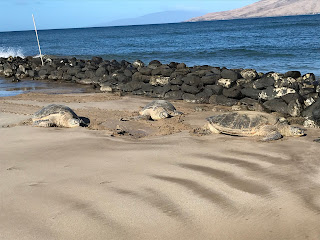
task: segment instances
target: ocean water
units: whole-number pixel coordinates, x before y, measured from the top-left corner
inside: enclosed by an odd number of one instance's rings
[[[320,14],[310,16],[302,16],[250,19],[204,22],[132,26],[92,28],[53,30],[42,30],[38,32],[43,54],[63,56],[72,56],[89,59],[93,56],[100,56],[106,59],[111,59],[132,61],[139,59],[147,63],[155,58],[163,63],[168,63],[172,61],[183,62],[189,66],[198,65],[208,65],[231,68],[253,68],[263,72],[273,71],[284,72],[291,70],[298,70],[304,73],[314,72],[318,77],[320,73]],[[10,55],[17,56],[38,56],[38,48],[34,31],[22,31],[20,32],[0,32],[0,56],[6,57]]]

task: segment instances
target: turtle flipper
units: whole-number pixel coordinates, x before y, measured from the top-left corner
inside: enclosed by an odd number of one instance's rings
[[[320,143],[320,137],[318,138],[313,140],[313,142],[317,142]]]
[[[277,131],[273,131],[271,132],[264,137],[261,141],[265,142],[270,141],[281,139],[283,137],[280,133],[280,132]]]
[[[42,120],[37,120],[33,122],[33,126],[44,127],[52,127],[57,126],[49,119],[46,119]]]

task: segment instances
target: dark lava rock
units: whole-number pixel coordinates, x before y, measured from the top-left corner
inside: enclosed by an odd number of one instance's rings
[[[175,67],[178,69],[185,69],[187,67],[185,63],[180,63]]]
[[[121,90],[125,92],[130,92],[135,91],[141,89],[143,84],[142,82],[131,81],[127,83],[122,86]]]
[[[181,90],[181,87],[178,85],[171,85],[170,83],[170,89],[173,91],[177,91]]]
[[[275,80],[271,77],[265,77],[260,79],[259,79],[253,82],[253,88],[258,89],[263,89],[274,85]]]
[[[189,72],[190,74],[190,70],[189,68],[186,68],[182,69],[178,69],[172,73],[170,77],[174,78],[175,77],[182,76],[186,76]]]
[[[171,68],[177,68],[177,64],[178,65],[180,64],[176,62],[171,62],[167,65]]]
[[[81,73],[81,68],[79,67],[70,67],[67,71],[68,74],[72,76],[76,76],[80,71]]]
[[[147,83],[145,83],[141,85],[141,89],[145,92],[152,92],[154,88],[153,86]]]
[[[182,91],[187,93],[196,94],[200,92],[200,91],[197,87],[188,85],[184,83],[181,87],[181,89]]]
[[[106,68],[102,67],[100,67],[96,70],[95,75],[98,77],[102,77],[105,73],[106,75]]]
[[[188,93],[184,93],[182,97],[183,100],[187,102],[193,103],[197,103],[197,97],[193,94]]]
[[[212,95],[209,99],[209,103],[212,104],[217,105],[228,106],[232,106],[237,104],[238,102],[237,100],[230,98],[228,98],[222,95]]]
[[[148,68],[154,69],[160,67],[162,65],[160,61],[156,60],[154,60],[150,62],[148,66]]]
[[[142,77],[143,75],[139,72],[135,72],[132,76],[132,80],[135,81],[142,81]]]
[[[221,71],[219,67],[213,67],[212,69],[211,67],[211,72],[214,74],[221,76]]]
[[[171,78],[170,78],[169,82],[171,83],[169,84],[176,85],[182,85],[183,84],[182,77],[183,76],[177,76],[179,77]]]
[[[301,73],[298,71],[289,71],[285,73],[284,76],[285,78],[290,77],[297,79],[297,78],[301,77]]]
[[[100,57],[92,57],[92,60],[91,61],[95,64],[99,64],[104,60]]]
[[[147,67],[141,67],[139,70],[140,73],[144,75],[151,75],[152,69],[151,69]]]
[[[249,97],[250,98],[258,100],[259,99],[259,95],[262,91],[263,90],[259,90],[251,88],[243,88],[242,90],[241,88],[241,93],[245,96]]]
[[[286,102],[279,98],[275,98],[277,99],[274,99],[267,101],[264,103],[263,104],[264,107],[272,112],[277,112],[285,114],[288,114],[288,104],[287,106]]]
[[[169,67],[164,67],[162,68],[161,69],[161,75],[163,75],[165,77],[170,77],[171,75],[174,71],[175,70]]]
[[[304,117],[313,118],[314,116],[313,112],[315,112],[315,116],[317,118],[313,120],[319,119],[318,120],[318,121],[320,120],[320,116],[317,115],[319,111],[320,107],[320,97],[318,100],[308,107],[302,112],[302,116]]]
[[[303,102],[303,98],[297,93],[292,93],[285,95],[281,97],[288,105],[290,103],[288,102],[299,100],[300,104],[301,103]]]
[[[197,87],[201,84],[201,80],[199,76],[194,75],[190,74],[189,74],[181,80],[183,81],[183,82],[188,85]]]
[[[157,67],[154,69],[152,69],[151,74],[153,76],[157,75],[161,75],[161,72],[162,68],[161,67]]]
[[[213,74],[214,73],[207,75],[206,75],[201,78],[201,82],[205,85],[211,85],[215,84],[217,80],[221,78],[221,75]]]
[[[293,117],[300,117],[303,110],[303,109],[302,105],[298,99],[294,99],[296,100],[293,100],[289,102],[287,110],[289,115]]]
[[[217,95],[221,95],[223,91],[224,88],[222,86],[218,85],[207,85],[206,84],[205,89],[210,89],[212,92],[212,94]]]
[[[88,78],[93,78],[97,75],[95,75],[95,71],[91,70],[86,70],[85,72],[85,76]]]
[[[241,77],[241,75],[239,73],[232,70],[227,69],[223,69],[225,70],[222,70],[221,74],[222,78],[228,79],[232,79],[230,80],[235,81]]]
[[[209,103],[209,99],[212,95],[212,92],[210,90],[206,89],[201,92],[197,94],[196,95],[197,103]]]
[[[246,110],[253,111],[264,111],[265,109],[261,103],[257,100],[256,100],[249,98],[244,98],[239,101],[241,106],[244,106],[248,109]]]
[[[299,94],[302,96],[305,96],[311,93],[314,93],[316,89],[314,88],[302,88],[299,90]]]
[[[164,98],[167,99],[177,100],[181,100],[184,93],[181,91],[170,91],[166,93]]]
[[[232,87],[228,89],[224,88],[222,94],[223,92],[223,95],[229,98],[238,98],[242,95],[241,92],[241,87],[239,86],[235,86],[233,87]]]
[[[124,70],[124,75],[127,77],[132,77],[133,73],[133,71],[128,68]]]

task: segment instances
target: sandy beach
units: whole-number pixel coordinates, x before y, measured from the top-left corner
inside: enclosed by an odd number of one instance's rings
[[[205,125],[205,118],[213,114],[213,105],[190,104],[178,101],[172,103],[186,115],[158,121],[119,121],[137,115],[139,110],[152,99],[101,93],[61,94],[28,93],[16,96],[0,98],[0,133],[2,141],[0,148],[0,238],[9,240],[54,239],[173,239],[263,240],[295,240],[320,238],[320,144],[312,141],[320,136],[320,129],[307,129],[307,135],[299,138],[288,138],[268,143],[259,142],[257,137],[236,137],[218,134],[199,136],[192,134],[192,129]],[[90,127],[69,129],[31,127],[29,119],[33,113],[51,103],[59,103],[69,106],[80,116],[90,120]],[[215,108],[215,111],[227,111],[227,108]],[[124,134],[118,134],[116,128],[121,128]]]

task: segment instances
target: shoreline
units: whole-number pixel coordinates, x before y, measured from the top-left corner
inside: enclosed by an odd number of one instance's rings
[[[12,78],[14,82],[22,79],[45,80],[57,82],[75,83],[90,87],[101,92],[111,93],[116,92],[121,95],[133,95],[172,100],[183,100],[190,103],[219,105],[238,108],[240,110],[249,110],[273,112],[284,118],[292,119],[291,123],[298,123],[310,127],[320,127],[320,84],[313,73],[302,74],[298,71],[291,71],[284,73],[269,72],[261,73],[253,69],[230,69],[210,66],[206,65],[189,67],[182,63],[171,62],[170,64],[163,64],[155,59],[147,65],[138,59],[132,63],[126,61],[106,60],[99,57],[94,57],[90,60],[85,60],[73,58],[61,58],[49,56],[44,56],[45,63],[43,67],[39,58],[27,57],[23,59],[18,57],[0,58],[0,74],[7,78]]]

